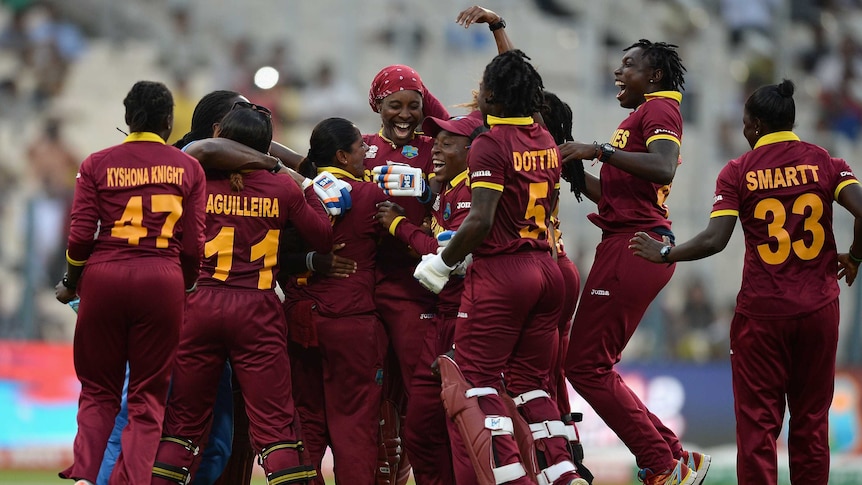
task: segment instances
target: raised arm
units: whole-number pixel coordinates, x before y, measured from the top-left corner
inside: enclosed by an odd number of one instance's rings
[[[472,6],[459,13],[456,22],[466,28],[475,23],[487,23],[493,34],[499,54],[514,49],[514,45],[511,41],[506,32],[506,24],[502,17],[496,13],[480,6]]]

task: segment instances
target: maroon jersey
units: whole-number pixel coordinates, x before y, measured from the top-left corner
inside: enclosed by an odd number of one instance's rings
[[[324,167],[327,171],[351,185],[352,208],[345,214],[336,218],[333,222],[333,236],[335,244],[345,243],[345,247],[337,252],[339,256],[354,260],[357,265],[356,272],[347,278],[328,277],[315,273],[307,280],[292,277],[285,291],[286,299],[309,299],[315,301],[318,313],[324,316],[333,317],[372,313],[375,309],[374,297],[375,279],[375,257],[378,243],[383,232],[382,227],[374,221],[377,211],[376,205],[387,198],[377,184],[360,181],[347,172],[334,167]]]
[[[78,172],[72,209],[67,258],[72,265],[150,257],[175,259],[182,262],[186,284],[190,286],[197,279],[204,239],[204,219],[205,185],[204,173],[197,160],[168,145],[157,134],[137,132],[128,136],[123,143],[92,154],[84,160]]]
[[[399,240],[407,244],[420,254],[436,253],[439,245],[435,236],[447,230],[457,230],[468,214],[471,206],[471,197],[468,181],[468,172],[464,171],[452,179],[437,197],[432,207],[432,221],[431,225],[433,236],[428,236],[422,228],[411,223],[402,217],[396,218],[390,229]],[[446,315],[457,315],[463,289],[463,278],[453,276],[439,294],[437,307],[438,311]]]
[[[474,257],[493,254],[512,253],[527,248],[550,251],[548,230],[557,192],[555,188],[559,183],[561,168],[559,150],[549,132],[530,117],[520,118],[499,118],[488,115],[487,120],[491,130],[481,134],[473,141],[468,158],[471,188],[484,188],[502,192],[496,211],[494,223],[485,239],[473,252]]]
[[[239,192],[232,191],[229,176],[225,174],[210,174],[207,183],[206,224],[206,240],[200,285],[224,285],[237,288],[271,290],[276,286],[280,237],[285,224],[290,221],[305,241],[316,251],[329,252],[332,246],[332,230],[327,216],[312,187],[305,189],[305,194],[290,178],[265,171],[254,171],[243,174],[243,189]]]
[[[662,228],[669,230],[672,223],[668,220],[668,209],[665,202],[670,192],[670,185],[661,185],[647,181],[606,163],[602,165],[600,173],[601,195],[598,205],[598,212],[587,216],[593,223],[604,231],[618,233],[632,233],[638,230]],[[649,143],[661,139],[681,144],[683,124],[679,106],[683,95],[675,91],[664,91],[646,94],[646,101],[621,122],[610,141],[616,149],[631,152],[647,152]]]
[[[426,174],[433,173],[433,165],[431,159],[431,149],[433,145],[433,139],[423,135],[416,135],[410,143],[401,147],[395,146],[379,133],[369,135],[363,135],[363,139],[369,147],[365,160],[366,176],[366,181],[371,180],[371,169],[377,166],[383,166],[390,162],[404,163],[420,169]],[[381,265],[380,270],[385,273],[415,266],[416,260],[410,257],[406,247],[393,238],[385,238],[381,246],[379,261]],[[403,207],[408,221],[420,226],[428,212],[425,206],[414,197],[398,197],[393,200]]]
[[[739,216],[745,238],[745,257],[741,288],[737,298],[737,311],[751,318],[767,319],[796,317],[810,313],[828,304],[840,295],[837,280],[837,253],[833,230],[833,202],[843,188],[858,181],[844,160],[831,157],[823,148],[801,141],[793,132],[777,132],[762,137],[753,150],[728,163],[721,172],[717,180],[712,216]]]

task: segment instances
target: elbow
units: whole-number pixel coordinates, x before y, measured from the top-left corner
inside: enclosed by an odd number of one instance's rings
[[[655,178],[652,182],[663,185],[670,185],[673,181],[678,164],[677,159],[667,160],[662,159],[661,163],[656,165],[656,171],[654,174]]]
[[[724,250],[728,243],[727,239],[723,240],[719,240],[715,238],[711,238],[704,242],[704,249],[709,255],[713,255],[718,253]]]
[[[665,169],[656,174],[656,178],[653,183],[664,185],[670,185],[674,179],[675,173],[675,166],[671,169]]]

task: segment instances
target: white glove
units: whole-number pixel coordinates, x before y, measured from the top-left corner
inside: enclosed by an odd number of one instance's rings
[[[438,295],[444,286],[445,286],[454,267],[447,266],[440,254],[427,254],[422,256],[422,259],[416,268],[413,275],[419,282],[422,286]]]
[[[349,191],[343,191],[339,181],[329,172],[323,171],[313,179],[313,187],[316,194],[321,201],[325,209],[330,216],[339,216],[346,212],[350,207],[350,202],[344,200],[344,193],[349,198]]]
[[[405,164],[395,163],[388,164],[390,165],[374,167],[372,170],[373,175],[372,180],[383,190],[385,194],[393,196],[410,196],[421,197],[425,193],[426,188],[422,170]]]

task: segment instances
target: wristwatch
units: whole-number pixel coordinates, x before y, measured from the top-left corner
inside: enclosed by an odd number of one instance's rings
[[[667,263],[671,263],[667,259],[671,251],[672,247],[672,246],[668,245],[664,245],[660,250],[659,253],[663,262]]]
[[[615,148],[609,143],[604,143],[599,146],[601,153],[599,159],[600,162],[604,163],[608,161],[611,156],[615,153]]]
[[[495,23],[489,25],[489,29],[493,32],[502,28],[506,28],[506,23],[504,19],[501,17],[499,21]]]
[[[62,286],[70,290],[76,290],[76,284],[71,284],[68,278],[68,274],[64,274],[62,279],[61,282]]]

